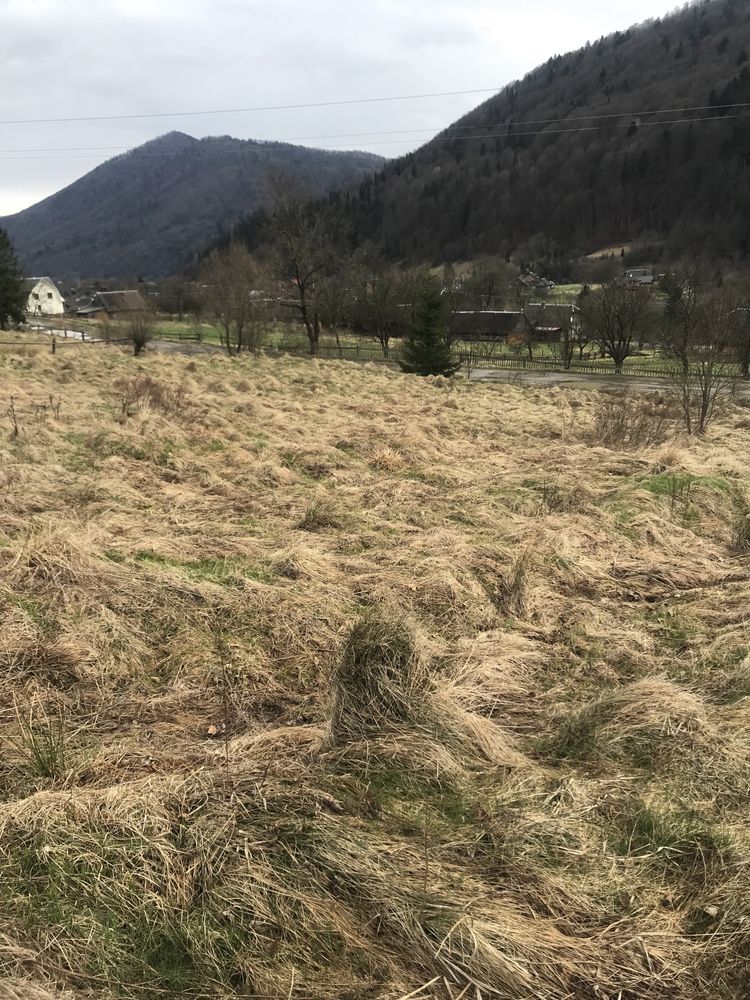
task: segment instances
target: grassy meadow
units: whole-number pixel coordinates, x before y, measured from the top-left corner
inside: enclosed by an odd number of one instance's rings
[[[703,440],[686,441],[670,424],[654,440],[604,447],[600,424],[612,401],[594,392],[413,378],[381,366],[294,359],[129,355],[127,348],[70,346],[56,353],[29,343],[0,350],[3,419],[0,448],[0,1000],[265,998],[323,1000],[735,1000],[750,993],[750,655],[750,410],[728,405]]]

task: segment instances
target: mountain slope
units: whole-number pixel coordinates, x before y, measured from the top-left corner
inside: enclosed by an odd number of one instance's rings
[[[750,5],[740,0],[710,0],[590,44],[578,51],[554,58],[476,109],[417,152],[390,163],[371,181],[364,181],[358,191],[339,193],[338,200],[353,218],[359,238],[383,239],[391,256],[455,260],[481,253],[528,251],[530,256],[553,243],[558,252],[591,251],[617,241],[639,240],[664,245],[670,254],[698,247],[725,256],[750,253],[750,121],[747,108],[719,110],[716,105],[750,102]],[[712,110],[645,114],[656,109],[708,108]]]
[[[265,180],[269,170],[280,169],[308,185],[312,193],[322,195],[341,185],[358,179],[383,163],[375,154],[356,152],[333,152],[288,145],[242,141],[227,137],[198,140],[175,131],[105,163],[56,194],[15,215],[0,220],[0,226],[7,229],[29,274],[49,273],[59,277],[79,275],[92,276],[166,275],[183,268],[211,237],[263,203]]]

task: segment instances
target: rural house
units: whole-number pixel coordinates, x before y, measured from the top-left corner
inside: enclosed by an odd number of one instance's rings
[[[78,309],[76,315],[83,317],[90,317],[105,316],[111,319],[122,319],[147,311],[147,306],[145,301],[138,290],[100,291],[94,295],[89,304]]]
[[[466,341],[486,341],[503,340],[517,331],[521,315],[519,311],[481,310],[457,311],[451,316],[450,331],[452,337]]]
[[[649,286],[654,284],[656,280],[653,270],[648,268],[633,268],[626,271],[624,275],[624,284],[631,286]]]
[[[578,306],[573,305],[550,303],[531,303],[523,308],[523,332],[527,333],[532,340],[540,342],[559,343],[566,330],[573,332],[580,326],[580,310]]]
[[[65,302],[60,291],[50,277],[33,277],[26,280],[26,284],[29,292],[27,307],[27,315],[31,317],[38,316],[59,316],[65,314]]]
[[[534,290],[538,293],[545,294],[551,291],[556,287],[555,282],[550,279],[540,276],[532,271],[526,271],[519,276],[516,280],[516,284],[521,291],[525,291]]]

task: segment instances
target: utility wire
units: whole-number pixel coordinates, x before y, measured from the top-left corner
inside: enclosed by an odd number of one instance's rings
[[[581,116],[530,121],[500,121],[486,124],[452,125],[436,133],[434,128],[420,128],[292,136],[275,139],[256,138],[248,140],[232,138],[231,143],[244,142],[261,146],[300,142],[355,138],[369,139],[373,137],[396,135],[408,136],[427,133],[442,137],[454,132],[477,129],[515,128],[519,126],[542,124],[564,124],[569,121],[601,120],[612,118],[636,118],[640,116],[623,113],[608,115]],[[130,146],[86,146],[72,147],[53,147],[0,149],[0,153],[82,152],[87,151],[126,152],[134,148]],[[737,108],[749,108],[750,104],[739,104],[677,109],[666,109],[644,113],[653,115],[657,114],[692,113],[700,111],[713,111]],[[208,138],[195,141],[209,143],[213,149],[221,144],[223,137]],[[538,132],[527,132],[522,134],[551,134],[551,129]],[[637,125],[666,124],[671,122],[644,122]],[[690,119],[690,121],[701,121],[706,119]],[[636,123],[632,120],[628,125]]]
[[[1,120],[0,125],[46,124],[133,120],[138,119],[155,119],[205,116],[276,111],[309,109],[412,100],[441,97],[461,96],[486,93],[498,93],[501,88],[483,88],[468,90],[402,95],[282,105],[238,108],[116,115],[104,115],[52,118]]]
[[[465,141],[475,141],[499,138],[511,141],[519,138],[605,131],[609,129],[661,127],[742,120],[750,120],[750,115],[738,114],[685,119],[685,118],[637,123],[632,121],[570,128],[512,131],[518,123],[502,123],[503,132],[490,132],[474,135],[452,135],[449,128],[435,135],[434,142],[454,140]],[[32,150],[0,150],[0,159],[87,159],[96,158],[96,151],[119,151],[129,158],[164,158],[169,152],[147,153],[125,147],[52,147]],[[197,151],[202,154],[234,152],[238,154],[282,148],[294,141],[346,137],[346,134],[338,136],[314,136],[300,137],[296,140],[250,140],[253,146],[249,149],[238,148],[236,144],[244,141],[235,139],[232,145],[222,145],[221,140],[197,147],[188,147],[192,153]],[[349,137],[359,137],[371,135],[412,134],[407,129],[402,132],[351,133]],[[404,139],[368,141],[367,145],[382,145],[403,144]],[[328,146],[327,150],[350,150],[351,146]],[[33,154],[42,153],[59,153],[76,155],[24,155],[28,152]],[[77,155],[86,150],[92,150],[89,154]],[[186,150],[178,150],[172,155],[178,155]],[[738,104],[734,107],[750,107]]]
[[[0,125],[72,123],[204,116],[272,111],[310,109],[373,103],[379,103],[487,93],[500,93],[496,87],[472,90],[342,100],[338,101],[242,108],[118,115],[111,115],[33,119],[0,120]],[[665,114],[682,114],[750,107],[750,102],[719,105],[709,105],[681,108],[666,108],[635,111],[625,111],[553,118],[515,121],[511,123],[500,122],[484,125],[448,126],[453,129],[485,128],[503,124],[524,125],[541,125],[567,121],[605,120],[613,118],[629,117],[634,118]],[[376,134],[398,134],[396,130],[383,133],[349,133],[340,137]],[[409,129],[402,132],[429,132],[433,129]],[[296,138],[303,140],[318,138],[327,138],[327,136],[304,136]]]

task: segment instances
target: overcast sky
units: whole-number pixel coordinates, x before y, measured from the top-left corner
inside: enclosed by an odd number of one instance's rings
[[[667,0],[301,0],[0,0],[0,120],[139,114],[292,104],[502,87],[555,54],[561,54],[609,32],[666,12]],[[56,191],[116,153],[176,128],[196,136],[231,134],[241,138],[306,139],[306,145],[368,149],[391,157],[414,148],[490,95],[479,94],[323,108],[122,121],[0,125],[0,215],[13,213]],[[359,137],[316,138],[358,132]]]

